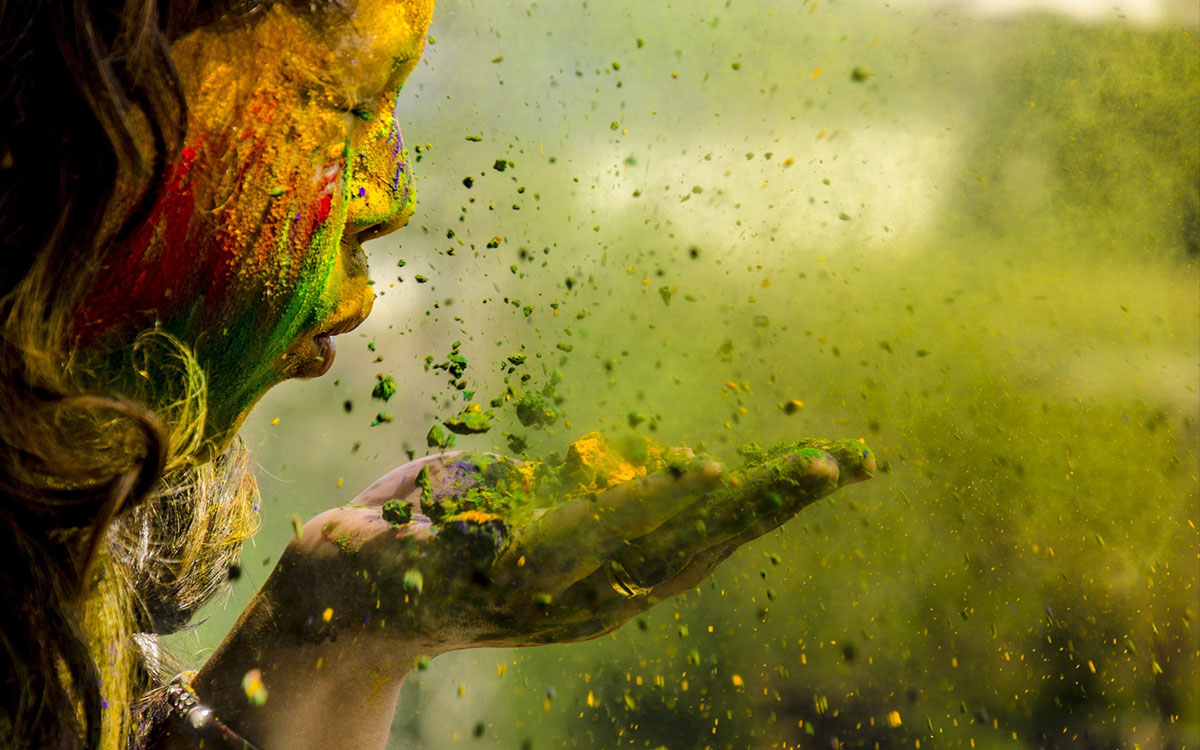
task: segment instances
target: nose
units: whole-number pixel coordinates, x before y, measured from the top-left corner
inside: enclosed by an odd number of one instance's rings
[[[393,118],[387,118],[370,131],[350,157],[348,166],[349,180],[347,220],[345,234],[355,236],[362,242],[384,236],[406,225],[413,215],[416,200],[410,161],[398,128]]]

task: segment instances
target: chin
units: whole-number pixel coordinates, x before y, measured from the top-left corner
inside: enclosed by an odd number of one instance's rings
[[[353,303],[341,305],[335,315],[316,329],[302,336],[288,348],[284,356],[282,380],[299,378],[304,379],[320,377],[330,370],[337,354],[336,336],[352,331],[365,321],[373,305],[374,295],[369,286],[363,283],[357,293],[347,296],[358,299]]]

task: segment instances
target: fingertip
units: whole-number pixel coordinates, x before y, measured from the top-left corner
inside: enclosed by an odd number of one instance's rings
[[[724,471],[724,465],[719,461],[712,458],[707,458],[701,465],[697,473],[698,476],[703,479],[714,479],[720,476]]]
[[[822,453],[822,455],[812,460],[806,472],[808,477],[812,479],[819,480],[835,485],[837,484],[841,473],[839,464],[836,458],[828,453]]]
[[[858,472],[852,481],[864,481],[871,478],[875,475],[877,468],[876,458],[873,452],[868,448],[864,446],[865,453],[863,462]]]
[[[872,478],[878,469],[875,455],[871,448],[861,441],[857,441],[853,446],[851,465],[843,467],[841,482],[842,485],[865,481]]]

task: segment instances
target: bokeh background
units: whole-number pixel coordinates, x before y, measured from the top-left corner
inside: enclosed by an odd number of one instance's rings
[[[529,456],[544,456],[591,429],[701,448],[736,463],[736,446],[807,436],[864,437],[878,452],[884,470],[738,552],[702,587],[591,643],[533,649],[472,651],[442,656],[407,680],[390,747],[399,748],[1181,748],[1200,742],[1198,419],[1200,415],[1200,11],[1194,2],[931,3],[910,1],[446,2],[439,6],[425,58],[403,94],[399,112],[419,180],[419,212],[408,229],[368,247],[379,302],[369,323],[339,340],[338,361],[325,379],[278,387],[243,430],[260,466],[264,521],[231,596],[173,646],[197,662],[215,645],[280,554],[299,517],[346,501],[378,475],[427,449],[428,428],[462,409],[466,398],[435,365],[460,341],[472,400],[556,384],[562,418],[548,429],[524,429],[506,406],[489,434],[458,439],[458,447],[510,451],[507,434],[525,439]],[[386,404],[370,397],[378,375],[393,375],[399,392]],[[510,374],[501,361],[517,352],[527,360]]]

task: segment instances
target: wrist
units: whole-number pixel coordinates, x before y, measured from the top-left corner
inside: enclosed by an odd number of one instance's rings
[[[231,632],[191,683],[201,702],[227,726],[262,750],[281,748],[384,748],[402,682],[418,657],[418,649],[386,635],[381,627],[351,626],[346,617],[335,617],[329,609],[311,616],[291,606],[277,594],[270,579]]]

